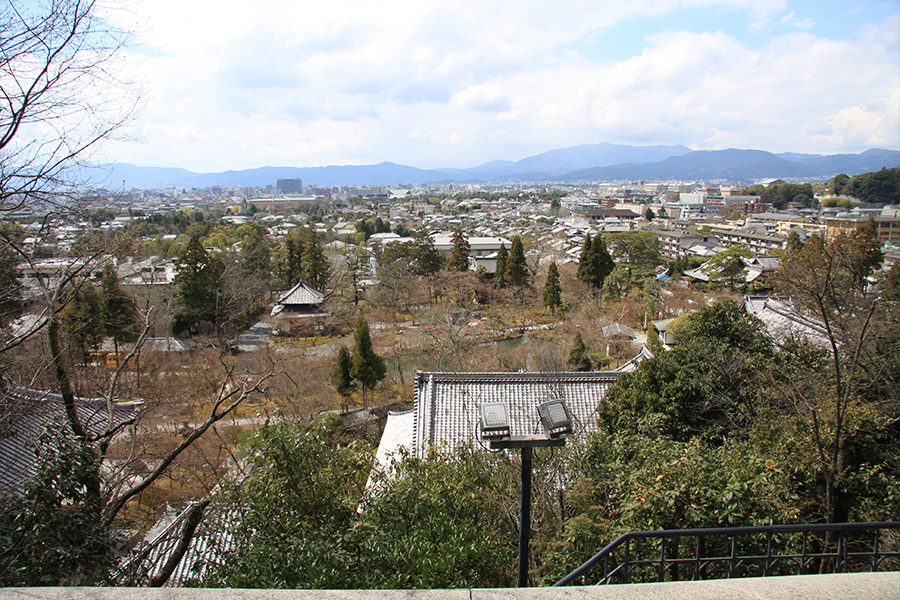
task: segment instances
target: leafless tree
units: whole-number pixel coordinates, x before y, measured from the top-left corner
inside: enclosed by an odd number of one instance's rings
[[[78,170],[102,142],[118,134],[124,125],[136,115],[140,93],[137,87],[119,77],[115,71],[117,54],[127,39],[127,33],[112,26],[99,17],[93,0],[52,0],[30,3],[13,0],[0,9],[0,213],[8,213],[24,206],[69,206],[76,193],[82,175]]]
[[[31,248],[9,219],[18,209],[41,209],[46,215],[40,232],[49,233],[54,217],[76,213],[97,199],[84,193],[86,176],[83,168],[103,142],[116,136],[137,113],[139,90],[116,74],[116,62],[128,35],[102,19],[94,0],[48,0],[33,2],[9,1],[0,8],[0,220],[0,243],[34,273],[39,269]],[[280,368],[273,360],[260,369],[240,369],[220,355],[215,387],[200,419],[193,424],[177,444],[163,453],[141,477],[113,478],[101,470],[115,438],[138,420],[113,420],[113,409],[124,372],[134,364],[141,345],[149,332],[153,313],[145,310],[143,334],[125,359],[120,361],[114,373],[90,393],[105,398],[109,417],[104,427],[87,427],[76,409],[79,402],[73,382],[73,366],[68,360],[60,316],[82,282],[109,257],[110,247],[99,246],[58,261],[55,272],[35,279],[39,294],[38,313],[33,326],[1,339],[0,354],[14,353],[40,333],[46,340],[44,359],[32,365],[36,373],[49,370],[63,404],[67,424],[78,446],[92,458],[93,471],[84,476],[83,487],[92,506],[99,506],[99,525],[109,529],[126,506],[166,474],[202,436],[251,397],[261,393]]]

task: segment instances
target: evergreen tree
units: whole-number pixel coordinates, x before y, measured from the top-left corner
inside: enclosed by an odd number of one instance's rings
[[[891,301],[900,301],[900,263],[894,263],[886,275],[883,286],[883,299]]]
[[[470,244],[459,227],[454,232],[452,238],[452,247],[451,256],[448,262],[448,270],[463,272],[468,271],[469,267]]]
[[[18,316],[22,309],[22,294],[23,286],[19,280],[16,256],[8,246],[0,249],[0,327],[4,326],[11,320]]]
[[[347,347],[342,345],[339,350],[335,367],[331,375],[331,381],[338,393],[344,396],[349,396],[355,386],[352,373],[352,360],[350,352]]]
[[[371,389],[386,376],[386,368],[383,358],[375,353],[372,344],[367,321],[361,317],[358,320],[355,332],[355,347],[352,359],[351,374],[361,385],[363,396],[363,407],[367,408],[367,390]]]
[[[284,259],[285,263],[282,268],[282,276],[284,287],[290,287],[294,285],[299,281],[302,271],[302,264],[303,244],[301,240],[293,234],[289,234],[285,240],[285,255]]]
[[[85,280],[77,289],[66,307],[63,311],[60,319],[63,331],[67,334],[72,348],[73,358],[78,361],[85,361],[89,353],[96,350],[102,340],[103,334],[103,325],[100,295],[95,287]]]
[[[603,284],[608,275],[613,271],[615,264],[611,256],[606,247],[606,243],[602,235],[598,234],[591,243],[590,248],[587,277],[589,282],[594,288],[599,290],[603,288]]]
[[[592,243],[590,233],[586,233],[583,249],[580,255],[577,271],[577,279],[586,283],[590,282],[591,245]]]
[[[219,281],[223,268],[222,262],[208,254],[197,236],[193,236],[175,259],[177,272],[174,281],[176,286],[179,306],[177,316],[181,322],[196,332],[198,325],[202,322],[216,322],[219,287]]]
[[[139,336],[138,312],[134,297],[119,286],[118,276],[115,268],[111,263],[107,263],[104,268],[101,281],[100,299],[100,307],[102,311],[102,334],[113,339],[116,356],[118,360],[118,342],[136,342]]]
[[[524,254],[524,248],[520,236],[513,236],[509,257],[507,261],[504,273],[504,280],[506,284],[512,287],[520,287],[528,285],[528,272]]]
[[[302,264],[301,275],[304,281],[309,285],[319,290],[324,290],[326,284],[330,275],[330,269],[328,260],[325,256],[318,238],[315,232],[312,228],[308,228],[304,231],[303,240],[303,247],[301,260]]]
[[[241,239],[240,256],[240,269],[243,276],[260,278],[268,284],[271,278],[271,253],[268,240],[263,229],[255,227],[247,230]]]
[[[588,349],[579,331],[576,335],[575,343],[568,357],[568,364],[571,369],[575,371],[591,371],[593,367],[590,357],[588,355]]]
[[[501,243],[501,246],[498,252],[496,260],[496,267],[494,277],[495,282],[501,287],[505,286],[505,274],[508,257],[508,252],[505,245]]]
[[[561,297],[561,290],[559,270],[555,261],[550,264],[548,269],[547,280],[544,287],[543,294],[543,303],[544,307],[550,310],[555,314],[562,306]]]

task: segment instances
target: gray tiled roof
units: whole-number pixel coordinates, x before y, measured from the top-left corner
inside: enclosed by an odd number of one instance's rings
[[[287,306],[296,305],[318,305],[322,303],[324,299],[324,293],[314,289],[301,281],[296,285],[281,296],[277,302],[278,304]]]
[[[190,541],[188,548],[164,587],[181,587],[189,580],[199,580],[235,547],[235,532],[239,530],[244,510],[237,506],[213,503],[204,512],[203,519]],[[119,568],[116,580],[119,585],[144,586],[159,573],[176,548],[187,517],[194,503],[178,511],[168,506],[166,513],[153,527]]]
[[[65,411],[62,398],[59,394],[36,390],[10,384],[0,400],[0,414],[2,418],[0,425],[0,491],[21,494],[24,480],[36,474],[36,460],[33,446],[48,425],[56,421],[64,421]],[[116,403],[112,405],[112,423],[110,424],[107,404],[104,398],[76,398],[78,415],[87,431],[92,435],[102,434],[110,427],[116,427],[137,417],[141,402]]]
[[[769,335],[774,339],[777,344],[782,344],[791,337],[806,338],[810,343],[824,347],[828,347],[828,338],[824,327],[820,322],[801,313],[793,304],[789,298],[766,297],[760,296],[748,296],[744,298],[743,307],[746,312],[759,318],[764,324]]]
[[[596,409],[606,397],[609,387],[617,381],[618,372],[502,372],[458,373],[436,372],[418,372],[415,381],[415,413],[411,448],[421,456],[429,444],[453,446],[466,441],[477,441],[479,434],[479,405],[486,402],[506,401],[509,405],[511,429],[513,436],[541,432],[537,409],[538,404],[557,398],[563,399],[576,420],[576,432],[596,430]]]
[[[633,329],[619,323],[614,323],[602,328],[602,333],[603,337],[624,336],[634,340],[637,337]]]

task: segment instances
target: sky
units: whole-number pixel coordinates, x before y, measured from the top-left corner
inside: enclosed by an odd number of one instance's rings
[[[516,0],[251,0],[112,0],[104,5],[109,22],[133,30],[131,42],[116,67],[122,76],[139,82],[144,91],[141,114],[124,132],[129,139],[106,147],[105,160],[213,172],[269,166],[318,166],[393,162],[422,168],[471,167],[496,159],[516,160],[556,148],[603,142],[634,145],[681,144],[699,150],[742,148],[819,154],[856,153],[874,147],[900,150],[900,0]]]

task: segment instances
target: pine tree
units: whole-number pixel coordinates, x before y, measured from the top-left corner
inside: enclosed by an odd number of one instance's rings
[[[528,272],[524,254],[524,248],[520,236],[513,236],[511,250],[506,265],[504,273],[504,280],[506,284],[512,287],[519,287],[528,285]]]
[[[591,237],[588,232],[585,237],[584,245],[579,260],[577,271],[577,279],[586,283],[590,283],[590,278],[589,274],[590,270],[591,248]]]
[[[318,238],[315,232],[312,228],[308,228],[304,235],[302,257],[302,278],[309,285],[319,290],[324,290],[330,274],[329,262],[325,256]]]
[[[591,243],[590,250],[588,273],[588,281],[594,288],[599,290],[603,288],[604,281],[613,270],[616,265],[606,247],[606,243],[602,235],[598,234]]]
[[[454,232],[452,238],[452,249],[450,258],[448,262],[448,270],[455,271],[463,272],[468,271],[469,267],[470,244],[459,227]]]
[[[508,252],[504,243],[501,246],[498,252],[496,260],[496,267],[494,277],[496,284],[501,287],[505,286],[505,274],[508,257]]]
[[[113,338],[117,361],[119,356],[118,347],[118,342],[136,342],[139,336],[138,313],[134,297],[119,286],[118,276],[115,268],[111,263],[107,263],[103,270],[99,300],[102,313],[102,326],[101,330],[104,335]]]
[[[197,237],[193,236],[181,251],[176,259],[176,275],[174,280],[177,290],[179,307],[177,316],[184,323],[196,331],[198,324],[205,321],[216,323],[219,291],[219,282],[223,268],[222,262],[209,255]]]
[[[60,319],[62,328],[69,338],[75,361],[85,361],[91,351],[95,351],[102,340],[103,332],[102,311],[99,292],[90,282],[84,281],[75,292],[71,300],[63,311]]]
[[[363,399],[363,407],[367,408],[367,390],[371,389],[386,376],[386,366],[382,357],[375,353],[372,344],[367,321],[361,317],[358,320],[355,332],[355,347],[352,359],[351,375],[361,384]]]
[[[561,297],[561,290],[559,270],[555,261],[550,264],[548,269],[547,278],[543,292],[543,303],[544,307],[550,310],[555,314],[562,306]]]
[[[588,354],[588,349],[579,331],[576,335],[575,343],[568,357],[568,365],[575,371],[590,371],[594,368]]]
[[[352,360],[350,352],[347,347],[342,345],[339,350],[335,367],[331,375],[331,381],[338,393],[344,396],[349,396],[352,391],[355,387],[352,374]]]

